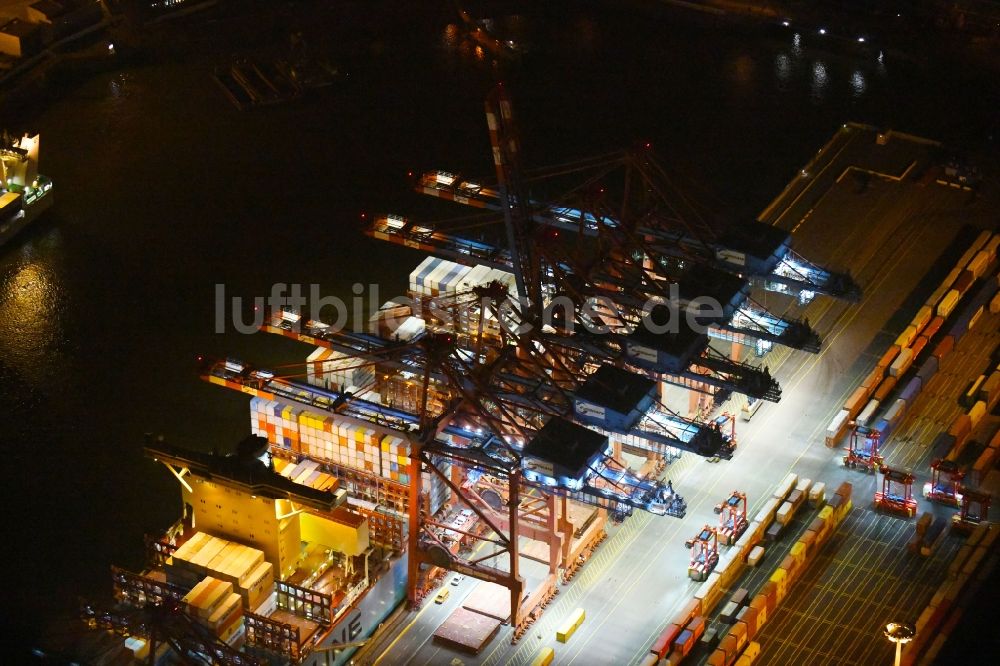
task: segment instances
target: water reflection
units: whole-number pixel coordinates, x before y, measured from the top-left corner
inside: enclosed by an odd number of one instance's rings
[[[776,57],[775,62],[775,72],[780,82],[784,84],[787,83],[791,73],[791,61],[787,54],[783,53],[779,53]]]
[[[793,36],[792,51],[796,56],[801,55],[801,37],[799,33],[795,33]]]
[[[851,83],[852,96],[856,98],[860,97],[865,93],[867,86],[866,80],[864,75],[860,70],[856,70],[852,75],[850,85]]]
[[[752,83],[755,64],[752,58],[746,54],[739,54],[733,62],[733,80],[742,85],[749,85]]]
[[[448,24],[445,28],[442,34],[441,43],[446,50],[455,50],[458,46],[460,35],[459,27],[455,24]]]
[[[818,103],[822,102],[825,98],[828,88],[828,76],[825,64],[820,61],[816,61],[813,65],[810,95],[813,102]]]
[[[38,377],[41,365],[47,357],[50,361],[58,341],[59,321],[58,313],[59,287],[56,277],[47,265],[30,257],[26,262],[18,266],[12,266],[12,271],[4,276],[0,288],[0,355],[23,376]]]

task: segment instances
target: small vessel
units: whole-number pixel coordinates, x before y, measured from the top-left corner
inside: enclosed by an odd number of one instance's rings
[[[53,204],[52,180],[38,173],[39,134],[33,136],[26,134],[20,138],[14,138],[4,131],[0,136],[0,247],[4,246],[17,234]]]

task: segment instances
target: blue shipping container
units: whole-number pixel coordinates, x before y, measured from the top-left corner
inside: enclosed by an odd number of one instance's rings
[[[955,443],[955,437],[945,432],[940,432],[931,444],[932,453],[933,458],[943,458],[948,455]]]
[[[919,393],[922,387],[922,382],[920,376],[916,376],[911,378],[901,393],[900,398],[904,400],[907,404],[912,404],[913,401]]]
[[[939,362],[938,358],[932,355],[925,359],[917,373],[917,377],[920,378],[922,386],[927,384],[930,379],[936,372],[938,368]]]
[[[880,441],[885,442],[888,437],[891,433],[892,427],[890,423],[885,419],[883,418],[878,420],[876,424],[874,429],[880,433]]]

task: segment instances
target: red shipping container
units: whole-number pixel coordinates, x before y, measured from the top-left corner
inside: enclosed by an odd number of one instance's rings
[[[657,639],[651,647],[651,652],[656,653],[660,659],[665,658],[671,648],[675,639],[681,631],[681,627],[675,624],[669,624],[661,635]]]
[[[674,619],[674,623],[682,627],[686,625],[695,617],[701,614],[701,599],[693,598],[688,603]]]
[[[923,351],[928,342],[928,338],[924,336],[918,336],[912,345],[913,359],[916,359],[919,354]]]
[[[790,554],[784,558],[779,566],[780,569],[783,569],[788,572],[788,577],[790,583],[797,577],[798,571],[798,566]]]
[[[960,295],[964,295],[967,291],[974,281],[974,275],[968,270],[964,270],[959,276],[953,284],[952,288],[958,291]]]
[[[932,355],[940,360],[953,350],[954,344],[954,339],[950,334],[942,338],[935,348]]]
[[[695,641],[700,639],[704,633],[706,624],[704,616],[698,616],[691,621],[684,629],[691,631]]]
[[[940,316],[934,316],[929,323],[924,331],[923,335],[929,339],[931,339],[940,329],[944,322],[944,318]]]
[[[761,593],[767,598],[767,611],[769,615],[774,611],[777,601],[777,584],[773,582],[769,581],[761,587]]]
[[[759,615],[758,610],[751,605],[746,608],[742,613],[742,622],[746,623],[748,639],[752,640],[754,636],[758,633],[761,627],[757,627],[757,623]]]

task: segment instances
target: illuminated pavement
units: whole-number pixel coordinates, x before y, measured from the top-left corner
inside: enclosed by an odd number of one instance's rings
[[[553,646],[558,664],[635,663],[698,584],[686,579],[687,552],[682,543],[704,524],[718,521],[711,508],[736,488],[747,492],[752,517],[776,484],[790,471],[835,485],[845,479],[858,483],[859,498],[870,492],[873,478],[842,468],[840,450],[832,451],[823,444],[826,425],[910,318],[893,316],[930,265],[954,237],[963,221],[988,213],[969,203],[969,194],[933,184],[901,183],[873,178],[863,193],[852,176],[836,180],[849,163],[861,163],[869,153],[903,172],[908,166],[907,151],[921,153],[924,147],[890,143],[890,152],[874,146],[874,133],[854,129],[842,131],[827,153],[834,163],[814,165],[809,181],[787,190],[772,216],[783,227],[795,230],[795,250],[815,261],[851,271],[866,293],[861,304],[847,304],[820,297],[802,310],[783,297],[761,293],[754,296],[768,308],[807,317],[825,340],[821,354],[777,351],[767,357],[773,375],[781,381],[784,396],[779,404],[764,404],[751,422],[737,424],[739,447],[733,460],[713,465],[688,454],[665,473],[689,502],[688,516],[682,521],[639,512],[611,535],[568,587],[563,587],[542,617],[516,645],[511,646],[508,626],[477,658],[443,649],[430,640],[435,628],[473,586],[468,580],[442,609],[431,603],[404,621],[389,650],[376,657],[375,664],[447,664],[454,656],[467,664],[528,664],[542,646]],[[576,606],[585,608],[588,618],[566,645],[555,642],[555,629]]]

